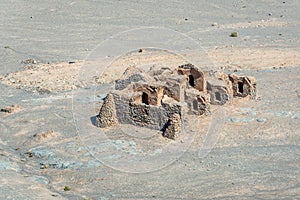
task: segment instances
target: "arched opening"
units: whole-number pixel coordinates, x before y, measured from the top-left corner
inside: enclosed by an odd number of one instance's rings
[[[202,72],[197,69],[193,68],[190,71],[189,80],[189,84],[196,89],[200,91],[204,91],[205,89],[204,76]]]
[[[189,75],[189,82],[190,86],[195,87],[195,81],[193,75]]]
[[[238,82],[238,91],[239,93],[243,93],[244,91],[243,85],[244,86],[243,82]]]
[[[147,104],[145,105],[149,105],[149,98],[148,94],[143,92],[142,97],[142,103]]]

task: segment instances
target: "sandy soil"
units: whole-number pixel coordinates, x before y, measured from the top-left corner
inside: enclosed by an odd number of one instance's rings
[[[7,9],[0,14],[1,38],[0,61],[0,109],[4,109],[0,114],[0,199],[300,199],[300,175],[299,160],[300,150],[299,123],[300,75],[299,4],[298,0],[280,1],[261,0],[256,2],[248,1],[180,1],[146,2],[127,1],[115,2],[105,1],[101,2],[88,0],[80,1],[27,2],[1,1],[0,6]],[[82,107],[74,107],[74,91],[89,91],[90,82],[77,81],[85,65],[86,58],[101,41],[118,32],[142,26],[164,26],[181,32],[201,42],[202,48],[214,66],[200,66],[204,68],[249,75],[256,77],[259,98],[255,100],[236,99],[233,104],[225,106],[224,126],[216,135],[209,150],[203,149],[203,142],[208,131],[211,117],[204,118],[195,129],[200,129],[187,150],[182,153],[181,149],[169,149],[168,156],[161,160],[173,160],[170,164],[150,172],[137,174],[127,173],[118,168],[112,168],[112,162],[124,159],[116,156],[121,152],[132,157],[142,152],[161,154],[163,146],[171,143],[157,134],[153,143],[145,142],[148,146],[141,146],[134,137],[135,133],[113,132],[109,140],[103,140],[97,133],[90,138],[84,138],[83,131],[88,132],[90,125],[85,126],[84,131],[74,122],[75,110],[83,109],[85,105],[94,105],[93,110],[96,114],[102,100],[109,87],[102,82],[111,82],[129,66],[147,66],[152,65],[175,66],[186,62],[183,58],[167,53],[142,51],[116,58],[101,77],[95,76],[93,81],[99,86],[95,94],[82,98]],[[97,147],[102,149],[105,157],[99,160],[92,150]],[[229,37],[232,31],[238,31],[238,37]],[[186,51],[186,55],[193,56],[193,51]],[[156,166],[159,162],[153,162],[148,166]],[[183,145],[188,141],[178,141]]]
[[[75,89],[79,87],[83,87],[85,84],[78,81],[78,76],[80,75],[82,69],[87,63],[82,61],[77,61],[71,64],[66,62],[49,64],[26,64],[23,70],[3,75],[0,75],[0,80],[3,84],[17,88],[39,93],[56,93],[60,91],[65,91]],[[219,47],[207,50],[207,58],[213,62],[212,70],[216,68],[229,71],[246,70],[259,70],[277,68],[281,68],[293,66],[300,66],[300,52],[295,50],[279,50],[267,48],[253,48],[231,47]],[[175,67],[188,62],[177,55],[161,52],[148,51],[141,53],[131,53],[115,60],[113,62],[104,72],[104,74],[100,77],[95,77],[95,82],[101,83],[110,83],[121,77],[126,68],[132,66],[139,66],[139,67],[151,65]],[[88,64],[92,64],[96,66],[98,64],[89,62]]]

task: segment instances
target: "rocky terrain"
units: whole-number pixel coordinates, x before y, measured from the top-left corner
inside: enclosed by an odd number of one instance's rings
[[[276,1],[267,0],[251,1],[174,1],[152,2],[120,1],[116,2],[87,0],[81,1],[26,2],[9,0],[0,3],[5,10],[0,14],[1,38],[0,63],[0,199],[300,199],[300,136],[300,105],[300,60],[299,41],[300,19],[298,13],[300,6],[298,0]],[[163,26],[183,33],[199,42],[208,59],[213,62],[215,66],[202,65],[210,70],[220,70],[226,73],[245,74],[256,77],[258,98],[254,101],[235,99],[230,105],[226,105],[221,118],[217,108],[212,108],[212,115],[200,121],[191,121],[192,128],[188,133],[197,133],[195,137],[173,143],[160,136],[151,141],[147,132],[130,128],[111,133],[108,138],[103,138],[101,132],[84,135],[89,130],[94,130],[90,118],[86,119],[90,124],[78,124],[78,110],[83,110],[85,105],[91,105],[86,113],[98,113],[104,97],[110,89],[112,81],[122,73],[129,65],[156,64],[177,66],[185,62],[184,57],[199,56],[189,48],[179,56],[159,51],[153,52],[134,50],[128,54],[117,57],[101,76],[95,76],[92,81],[98,84],[96,88],[78,79],[78,75],[88,61],[88,56],[98,44],[116,33],[141,26]],[[135,168],[147,154],[156,155],[158,159],[142,165],[138,174],[126,169]],[[89,89],[95,93],[77,100],[76,91],[88,91]],[[145,146],[140,146],[135,135],[144,133]],[[229,37],[233,32],[237,32],[237,37]],[[128,157],[130,162],[124,163]],[[216,134],[213,130],[219,130]]]

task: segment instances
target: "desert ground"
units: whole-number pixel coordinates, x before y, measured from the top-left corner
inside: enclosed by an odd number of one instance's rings
[[[299,0],[264,0],[248,1],[244,0],[180,1],[100,1],[95,0],[33,1],[18,1],[9,0],[1,2],[0,24],[1,28],[0,69],[0,199],[300,199],[300,18],[299,14],[300,4]],[[242,74],[255,77],[257,81],[257,96],[255,100],[237,98],[230,104],[224,106],[225,114],[219,117],[216,106],[210,116],[202,118],[200,122],[192,125],[193,140],[170,141],[157,134],[153,136],[153,140],[141,138],[140,133],[145,133],[143,129],[124,128],[118,132],[108,132],[108,138],[102,138],[101,131],[91,134],[90,130],[95,130],[90,119],[98,112],[106,94],[111,89],[113,81],[121,75],[127,67],[156,65],[175,67],[187,62],[187,57],[199,62],[203,70]],[[125,54],[110,56],[107,48],[107,56],[112,62],[103,70],[104,60],[91,60],[91,56],[103,42],[117,34],[142,27],[160,27],[178,32],[196,41],[201,50],[201,54],[193,49],[188,49],[177,54],[169,53],[179,49],[167,49],[171,52],[149,50],[144,45]],[[87,81],[81,78],[87,66],[93,66],[104,73],[95,75]],[[137,156],[157,155],[157,159],[145,164]],[[77,124],[80,117],[86,120],[86,124]],[[144,35],[151,40],[160,35]],[[216,124],[211,122],[218,118],[224,120]],[[121,164],[127,159],[126,168]],[[229,36],[237,31],[237,37]],[[170,39],[169,44],[177,41]]]

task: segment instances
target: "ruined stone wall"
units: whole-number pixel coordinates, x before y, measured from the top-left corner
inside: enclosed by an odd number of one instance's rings
[[[161,107],[148,105],[142,104],[132,104],[130,109],[131,115],[132,124],[156,130],[161,130],[165,125],[169,118],[167,114],[163,108]]]
[[[109,101],[105,101],[102,107],[98,116],[99,126],[102,127],[109,127],[114,125],[118,122],[122,124],[130,124],[144,127],[157,130],[162,130],[168,121],[170,117],[176,114],[182,115],[182,106],[179,104],[170,104],[165,102],[161,106],[151,105],[147,105],[143,103],[134,102],[129,94],[123,91],[118,91],[116,90],[106,96]],[[112,123],[108,120],[113,120],[113,123]]]
[[[130,102],[131,96],[121,91],[116,90],[111,92],[112,93],[115,105],[114,105],[116,112],[117,118],[120,124],[133,124],[131,123],[130,114]]]
[[[134,74],[125,79],[119,79],[115,81],[115,89],[118,90],[122,90],[124,89],[133,82],[146,81],[146,79],[140,74]]]
[[[200,92],[197,90],[192,89],[189,89],[185,90],[185,101],[187,104],[189,110],[189,114],[200,115],[206,114],[206,115],[210,113],[210,97],[208,94],[201,92]]]
[[[239,76],[234,74],[229,75],[219,72],[212,71],[206,72],[202,72],[191,64],[185,64],[172,71],[168,68],[164,69],[156,69],[151,72],[146,72],[140,69],[134,67],[128,68],[121,79],[115,82],[115,90],[108,94],[97,118],[97,125],[101,127],[108,127],[116,125],[117,123],[124,124],[129,124],[146,128],[163,131],[164,136],[174,140],[180,134],[183,119],[185,114],[194,115],[206,115],[210,113],[210,105],[222,105],[226,103],[230,103],[234,97],[244,97],[249,96],[254,99],[256,95],[256,80],[252,77]]]
[[[227,102],[232,100],[232,97],[231,86],[227,85],[225,82],[214,78],[211,78],[207,80],[207,90],[210,95],[210,103],[214,105],[223,105]]]
[[[194,89],[186,89],[185,92],[185,102],[187,103],[189,111],[189,114],[201,115],[210,113],[210,96],[207,94]]]
[[[100,114],[102,114],[96,117],[96,126],[103,128],[113,126],[117,124],[118,123],[116,110],[115,105],[114,98],[112,94],[108,94],[105,99],[103,104],[100,110]]]
[[[181,129],[182,124],[180,115],[178,114],[173,114],[169,119],[167,123],[164,132],[163,130],[163,135],[168,138],[171,139],[176,139],[179,135],[181,131],[182,127]]]
[[[203,72],[199,71],[194,65],[190,64],[186,64],[186,65],[179,66],[177,69],[178,74],[180,75],[184,75],[186,76],[188,80],[188,84],[196,89],[200,91],[206,92],[206,83]]]
[[[161,105],[161,101],[164,94],[164,86],[156,86],[150,85],[143,83],[136,83],[134,84],[133,85],[133,91],[136,92],[141,92],[142,96],[142,102],[149,105]]]
[[[252,99],[255,99],[256,97],[256,79],[253,77],[239,76],[234,74],[230,74],[229,77],[229,78],[232,83],[233,96],[238,97],[244,97],[248,96]]]
[[[180,102],[184,102],[185,98],[184,95],[184,91],[186,87],[187,80],[185,77],[179,76],[175,76],[177,77],[170,77],[165,79],[165,84],[166,86],[165,90],[164,95],[169,95],[167,96],[171,97]]]

